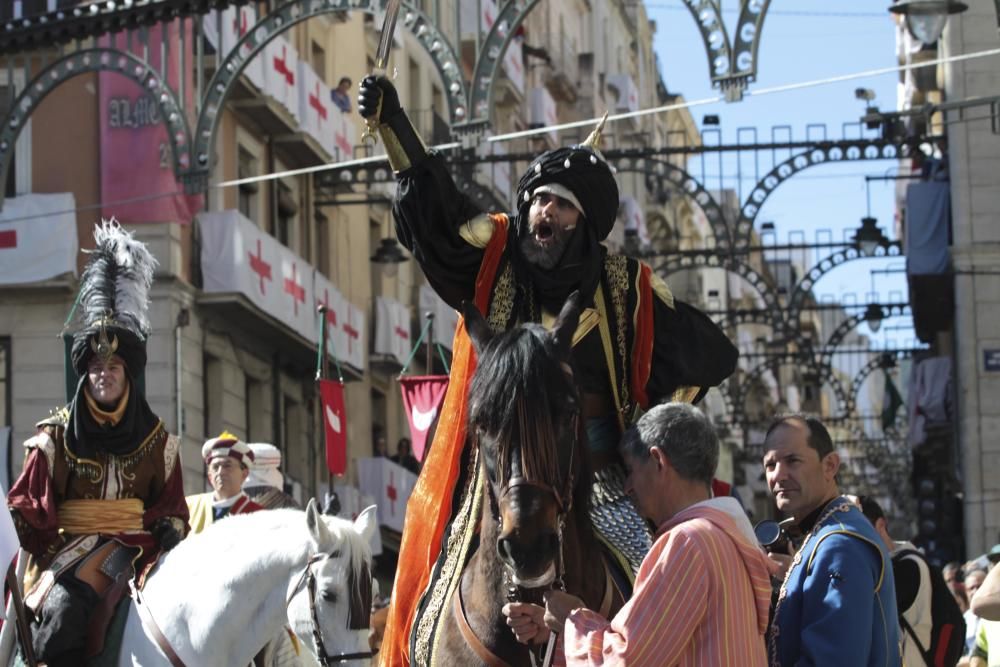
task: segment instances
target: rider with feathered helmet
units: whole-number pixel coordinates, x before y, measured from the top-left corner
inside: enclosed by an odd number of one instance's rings
[[[420,264],[430,284],[447,304],[460,311],[463,301],[474,301],[494,331],[505,331],[522,322],[552,323],[567,297],[578,289],[585,306],[573,342],[572,361],[596,477],[592,521],[618,562],[635,572],[651,542],[642,521],[622,491],[622,465],[616,450],[621,433],[648,407],[667,400],[696,401],[735,371],[738,350],[705,314],[675,298],[663,280],[642,261],[609,252],[603,243],[614,226],[620,203],[615,173],[599,150],[603,122],[582,143],[550,150],[535,158],[518,182],[513,214],[485,213],[456,186],[443,155],[428,150],[402,108],[395,86],[385,77],[367,77],[360,85],[358,113],[378,130],[398,183],[393,209],[397,237]],[[446,596],[426,595],[427,604],[416,610],[420,595],[451,575],[441,566],[463,560],[445,541],[445,527],[453,513],[453,492],[466,435],[457,415],[442,414],[429,455],[408,506],[388,630],[382,652],[383,665],[426,661],[434,630],[414,632],[416,656],[410,655],[410,630],[416,618],[445,617],[432,607]],[[456,336],[449,395],[467,390],[468,367],[456,372],[470,352],[462,327]],[[622,539],[618,526],[640,526]],[[425,554],[444,554],[436,566]]]
[[[146,363],[146,343],[151,332],[148,317],[149,293],[156,261],[143,244],[112,220],[98,225],[94,233],[95,247],[83,272],[76,307],[77,323],[70,354],[72,369],[79,378],[71,403],[38,423],[36,434],[25,443],[26,457],[23,471],[8,493],[8,504],[23,548],[32,556],[35,576],[25,595],[26,606],[34,613],[33,644],[37,658],[49,665],[78,665],[102,649],[104,619],[95,608],[114,610],[114,603],[127,589],[127,582],[134,578],[140,586],[159,554],[174,547],[187,532],[188,511],[184,498],[178,438],[169,436],[162,420],[152,411],[140,386]]]

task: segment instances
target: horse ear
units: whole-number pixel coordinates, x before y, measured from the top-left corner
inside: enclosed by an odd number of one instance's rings
[[[491,339],[493,335],[488,324],[474,303],[470,301],[462,301],[462,313],[465,323],[466,330],[472,342],[478,356]]]
[[[354,529],[368,542],[374,533],[377,527],[377,505],[371,505],[361,512],[361,513],[354,522]]]
[[[582,298],[578,290],[570,294],[565,302],[553,327],[553,341],[557,348],[564,357],[568,357],[572,343],[572,339],[578,326],[581,312]]]
[[[310,534],[317,545],[321,545],[329,543],[331,539],[328,527],[321,517],[315,499],[311,498],[306,509],[306,520],[308,529]]]

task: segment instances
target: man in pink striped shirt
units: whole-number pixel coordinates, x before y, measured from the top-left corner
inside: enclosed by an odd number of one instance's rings
[[[739,503],[733,498],[712,498],[711,485],[719,458],[719,442],[710,421],[697,408],[685,403],[668,403],[653,408],[625,434],[620,448],[629,473],[625,487],[641,513],[659,526],[655,543],[640,567],[632,597],[611,621],[584,607],[582,600],[559,590],[546,594],[546,609],[525,603],[510,603],[503,609],[518,640],[529,644],[547,641],[550,629],[561,633],[556,659],[568,665],[739,665],[743,667],[767,666],[764,638],[771,592],[768,562]]]

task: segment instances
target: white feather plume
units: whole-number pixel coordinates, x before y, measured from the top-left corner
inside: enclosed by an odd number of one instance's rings
[[[86,326],[96,322],[109,310],[114,320],[133,329],[145,338],[151,333],[148,317],[148,296],[157,262],[143,243],[135,239],[132,233],[122,228],[116,219],[101,221],[94,231],[95,249],[87,252],[92,256],[82,274],[80,296],[81,316]]]

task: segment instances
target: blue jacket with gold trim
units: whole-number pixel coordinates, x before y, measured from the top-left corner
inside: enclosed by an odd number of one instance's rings
[[[769,641],[769,657],[772,665],[790,666],[794,665],[896,667],[901,664],[896,603],[890,557],[875,530],[859,509],[845,498],[839,496],[828,504],[796,555],[779,594]]]

